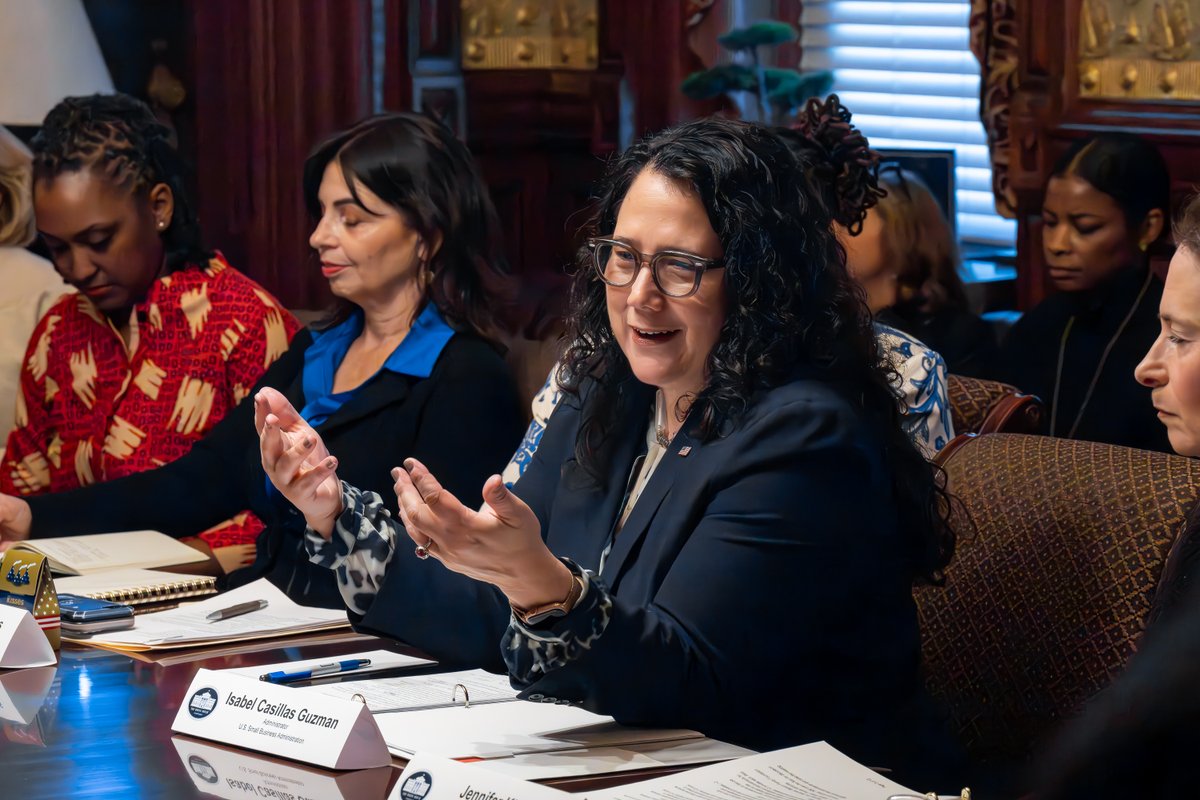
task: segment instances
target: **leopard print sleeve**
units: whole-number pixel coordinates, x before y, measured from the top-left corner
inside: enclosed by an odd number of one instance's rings
[[[343,512],[336,520],[331,538],[327,541],[310,527],[305,532],[305,546],[311,562],[335,571],[340,592],[349,610],[358,615],[366,614],[381,586],[388,567],[394,555],[398,524],[377,493],[360,490],[342,481]]]
[[[611,594],[600,578],[589,571],[583,570],[584,592],[572,610],[564,616],[534,625],[525,625],[513,616],[502,642],[502,651],[515,687],[527,687],[550,672],[574,661],[591,648],[603,634],[611,619],[613,603]]]

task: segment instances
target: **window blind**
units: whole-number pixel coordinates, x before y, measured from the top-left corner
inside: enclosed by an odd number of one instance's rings
[[[979,119],[980,76],[978,63],[969,48],[969,0],[804,0],[802,15],[802,70],[830,69],[834,76],[833,89],[853,113],[853,122],[866,134],[873,146],[890,148],[953,149],[956,154],[956,198],[958,235],[964,243],[1011,246],[1015,242],[1016,222],[1000,217],[994,209],[986,135]]]

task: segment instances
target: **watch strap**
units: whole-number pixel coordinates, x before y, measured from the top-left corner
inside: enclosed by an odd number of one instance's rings
[[[526,610],[510,605],[513,614],[522,624],[533,625],[552,617],[562,617],[571,611],[583,596],[586,590],[586,577],[583,572],[573,561],[563,558],[562,560],[571,571],[572,577],[571,585],[566,596],[560,601],[545,604]]]

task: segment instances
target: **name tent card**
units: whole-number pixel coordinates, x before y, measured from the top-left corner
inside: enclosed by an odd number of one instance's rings
[[[387,800],[564,800],[571,797],[585,798],[581,795],[570,795],[560,790],[522,780],[491,771],[480,765],[466,764],[437,756],[424,756],[417,754],[409,762]]]
[[[53,649],[57,650],[60,645],[61,620],[57,595],[51,576],[46,555],[9,549],[0,560],[0,603],[10,608],[24,609],[30,613],[35,623],[42,631]]]
[[[391,758],[384,740],[365,703],[298,691],[293,687],[269,683],[226,672],[200,669],[185,694],[172,726],[172,731],[332,769],[361,769],[391,764]]]
[[[31,614],[22,608],[10,605],[0,604],[0,669],[39,667],[52,666],[56,664],[55,654],[48,639]]]

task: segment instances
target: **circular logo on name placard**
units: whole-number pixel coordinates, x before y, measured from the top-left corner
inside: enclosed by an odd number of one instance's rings
[[[193,718],[200,719],[209,715],[216,707],[218,700],[217,692],[213,688],[205,687],[195,692],[188,701],[188,711]]]
[[[418,772],[408,777],[404,782],[400,790],[400,795],[403,800],[422,800],[430,793],[432,786],[432,778],[428,772]]]
[[[193,773],[208,783],[218,783],[218,775],[209,763],[197,755],[191,755],[188,760],[188,764]]]

